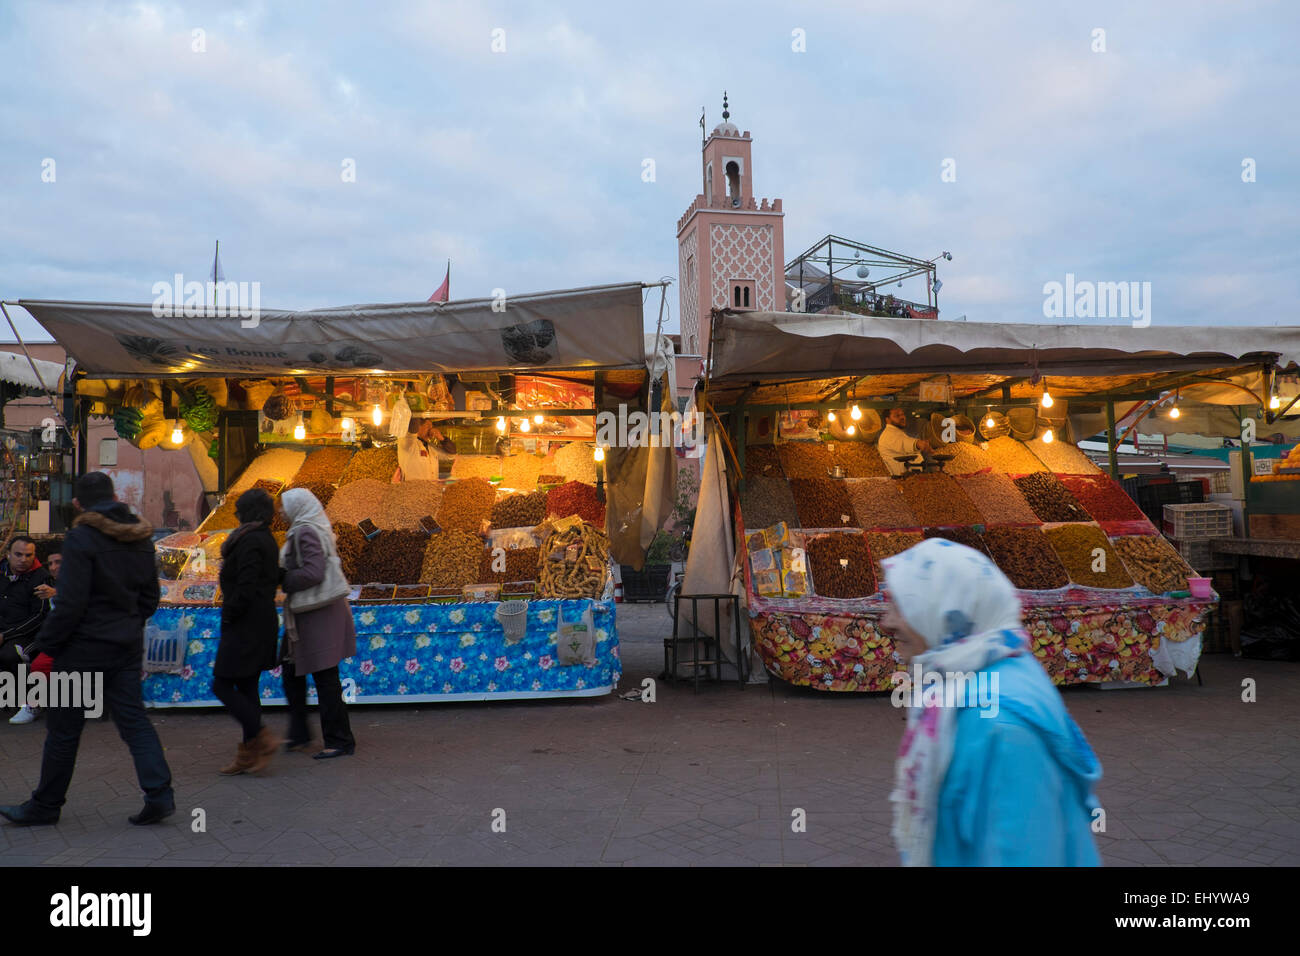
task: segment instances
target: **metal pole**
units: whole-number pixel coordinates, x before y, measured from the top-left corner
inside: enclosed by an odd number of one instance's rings
[[[1114,401],[1108,401],[1107,406],[1107,429],[1108,465],[1111,478],[1118,481],[1116,430]]]

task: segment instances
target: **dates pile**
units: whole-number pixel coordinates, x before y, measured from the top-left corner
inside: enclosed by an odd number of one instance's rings
[[[1044,531],[1074,583],[1090,587],[1112,589],[1131,587],[1133,583],[1131,576],[1101,530],[1095,526],[1087,524],[1067,524]]]
[[[843,481],[823,478],[791,478],[790,484],[800,524],[804,528],[832,528],[854,526],[854,514]]]
[[[783,476],[779,454],[776,447],[771,445],[752,445],[745,448],[745,477],[750,478],[762,475],[779,477]]]
[[[877,532],[873,531],[866,534],[868,547],[873,560],[873,566],[879,586],[883,588],[885,579],[881,563],[883,559],[897,555],[920,543],[924,536],[918,532]]]
[[[533,492],[526,494],[513,494],[499,501],[494,505],[491,514],[491,526],[493,530],[511,528],[533,527],[542,522],[546,516],[548,496],[547,492]]]
[[[421,583],[429,584],[439,588],[458,588],[475,583],[484,550],[483,542],[476,534],[454,529],[445,531],[428,538],[419,579]]]
[[[358,563],[365,548],[366,543],[364,535],[355,524],[336,523],[332,526],[335,534],[337,551],[339,555],[344,575],[349,582],[358,583]],[[277,532],[277,539],[282,546],[283,541]]]
[[[1077,522],[1090,520],[1088,515],[1058,478],[1047,471],[1015,478],[1015,484],[1040,520],[1044,522]]]
[[[792,525],[798,524],[794,499],[788,482],[782,476],[748,476],[741,502],[742,518],[746,529],[757,530],[782,522]]]
[[[606,505],[599,500],[595,486],[579,481],[567,481],[562,485],[547,492],[547,513],[552,516],[561,518],[576,514],[589,524],[604,529],[606,517]]]
[[[783,471],[788,478],[818,478],[825,479],[833,464],[830,452],[821,443],[807,442],[788,442],[779,446],[778,451]]]
[[[959,476],[957,480],[970,499],[981,512],[986,524],[1038,524],[1039,520],[1016,485],[1004,474],[990,471],[982,473]]]
[[[312,481],[295,485],[292,487],[301,488],[310,491],[317,499],[323,507],[327,507],[337,491],[336,487],[332,484],[321,481]]]
[[[424,556],[431,539],[421,531],[395,530],[386,531],[367,543],[358,562],[357,575],[359,580],[366,583],[405,584],[414,584],[420,581]]]
[[[1107,475],[1065,475],[1060,479],[1083,508],[1097,521],[1146,521],[1146,517],[1128,495]]]
[[[937,526],[978,524],[982,522],[982,515],[952,476],[944,473],[909,474],[899,482],[903,496],[920,524],[928,527]]]
[[[540,549],[536,547],[504,549],[505,571],[493,571],[496,560],[495,549],[486,549],[481,560],[478,577],[476,583],[485,584],[501,584],[536,580],[538,576]]]
[[[1113,544],[1133,577],[1140,584],[1156,595],[1188,589],[1188,576],[1196,576],[1194,572],[1177,552],[1159,535],[1136,535],[1113,538]]]
[[[496,494],[493,485],[484,478],[476,477],[460,480],[445,487],[436,518],[441,528],[458,530],[479,534],[495,503]]]
[[[308,487],[314,483],[335,484],[341,479],[345,469],[353,454],[353,448],[332,446],[318,449],[310,453],[291,481],[291,487]]]
[[[982,539],[981,535],[971,528],[965,527],[931,527],[924,530],[924,539],[940,538],[969,547],[987,556],[989,552]]]
[[[983,536],[988,551],[996,564],[1019,590],[1046,590],[1064,587],[1069,583],[1068,574],[1042,531],[1036,528],[1001,528],[987,528]]]
[[[851,441],[835,442],[831,452],[832,465],[839,465],[844,471],[847,478],[888,477],[889,471],[875,446]]]
[[[852,507],[856,525],[866,530],[908,527],[918,527],[919,523],[909,507],[901,492],[900,483],[888,478],[847,479],[844,483]]]
[[[825,597],[840,598],[866,597],[876,593],[877,587],[875,574],[864,536],[858,533],[833,533],[810,539],[807,543],[807,557],[815,593]]]

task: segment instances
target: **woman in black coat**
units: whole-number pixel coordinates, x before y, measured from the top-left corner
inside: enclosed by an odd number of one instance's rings
[[[263,724],[258,686],[261,672],[276,667],[279,623],[275,600],[279,574],[279,549],[269,528],[274,515],[274,501],[267,492],[257,488],[244,492],[236,502],[236,516],[241,523],[222,544],[221,552],[223,561],[219,576],[222,593],[221,635],[213,670],[213,691],[240,724],[244,733],[234,761],[218,771],[225,776],[264,769],[280,743],[275,734]]]

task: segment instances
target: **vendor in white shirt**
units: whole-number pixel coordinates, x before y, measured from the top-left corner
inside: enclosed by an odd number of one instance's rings
[[[454,445],[437,430],[430,419],[411,417],[407,427],[407,434],[401,437],[397,444],[398,463],[402,480],[438,480],[438,460],[454,458]],[[453,452],[447,452],[449,446]]]
[[[878,450],[885,464],[893,476],[903,474],[907,467],[907,463],[894,460],[900,456],[912,456],[912,462],[920,462],[920,452],[929,453],[933,451],[932,446],[925,440],[912,438],[906,434],[907,414],[901,407],[895,407],[890,409],[886,419],[886,423],[878,441]]]

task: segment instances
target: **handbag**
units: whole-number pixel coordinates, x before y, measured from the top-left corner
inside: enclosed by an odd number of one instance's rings
[[[309,588],[287,593],[286,608],[295,614],[299,614],[321,608],[350,593],[351,588],[344,575],[340,559],[335,550],[332,540],[322,540],[321,544],[325,554],[325,572],[321,581]],[[298,553],[298,539],[295,534],[291,539],[293,553],[296,560],[301,567],[301,559]]]

